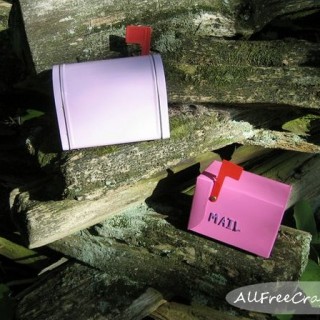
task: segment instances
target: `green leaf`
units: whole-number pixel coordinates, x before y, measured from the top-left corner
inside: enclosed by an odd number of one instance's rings
[[[305,270],[301,276],[299,280],[302,281],[320,281],[320,266],[314,261],[310,259],[309,260]]]
[[[314,261],[310,259],[309,260],[307,266],[305,270],[300,279],[300,286],[301,288],[307,296],[311,296],[311,297],[315,296],[319,296],[319,291],[320,271],[320,266]],[[319,301],[314,302],[314,303],[310,302],[313,307],[318,308],[320,307]],[[311,281],[315,283],[315,285],[308,285],[304,286],[302,282],[305,281],[309,282]]]
[[[45,114],[44,113],[44,112],[38,110],[32,109],[27,109],[25,114],[20,117],[21,123],[25,123],[24,122],[35,118],[40,117]]]
[[[297,202],[294,208],[294,217],[296,224],[297,229],[305,231],[311,233],[312,237],[312,242],[316,244],[319,240],[314,213],[314,212],[308,200],[302,200],[298,202]]]
[[[320,117],[318,115],[308,114],[301,117],[291,120],[287,122],[282,125],[282,129],[290,131],[299,135],[304,135],[308,134],[311,128],[311,124],[313,121],[317,121]]]

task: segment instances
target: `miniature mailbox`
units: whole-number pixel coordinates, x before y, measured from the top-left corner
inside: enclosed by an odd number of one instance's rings
[[[188,227],[188,229],[198,233],[253,253],[266,258],[270,256],[288,200],[291,190],[291,186],[245,171],[240,167],[228,161],[214,161],[197,179],[195,192]]]
[[[167,95],[163,64],[160,54],[149,54],[150,45],[151,27],[129,26],[126,33],[127,43],[138,42],[142,48],[142,55],[138,56],[97,61],[56,65],[52,69],[54,97],[60,135],[63,150],[149,140],[170,138]]]

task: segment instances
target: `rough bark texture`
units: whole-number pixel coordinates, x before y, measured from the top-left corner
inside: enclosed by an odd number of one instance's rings
[[[204,299],[215,301],[224,298],[229,291],[237,287],[248,284],[278,281],[286,281],[297,280],[306,266],[308,258],[311,236],[307,233],[285,227],[281,228],[270,258],[264,259],[185,231],[188,211],[175,207],[165,206],[162,202],[155,211],[144,205],[107,220],[103,223],[81,232],[50,244],[50,247],[67,255],[106,272],[111,276],[116,277],[127,278],[128,283],[136,283],[140,285],[151,286],[159,290],[165,290],[186,299],[200,301]]]
[[[301,199],[309,199],[312,205],[319,207],[320,176],[319,135],[319,45],[301,41],[233,41],[238,37],[247,39],[274,19],[289,19],[320,10],[320,4],[311,1],[275,0],[267,4],[264,0],[196,1],[126,1],[43,0],[33,1],[21,0],[14,3],[11,19],[13,42],[25,65],[38,73],[52,68],[52,64],[119,57],[129,54],[122,39],[127,24],[148,24],[154,28],[152,49],[161,53],[164,62],[170,103],[171,139],[167,140],[97,148],[61,153],[53,112],[27,126],[27,146],[47,174],[49,179],[13,191],[11,197],[12,213],[30,248],[46,245],[67,256],[81,261],[84,265],[73,264],[57,273],[54,277],[25,295],[19,304],[17,319],[139,319],[151,313],[157,319],[197,316],[210,319],[213,314],[218,318],[234,319],[208,309],[165,304],[155,310],[163,302],[161,294],[149,288],[155,288],[166,297],[176,296],[194,304],[217,306],[230,290],[243,285],[273,281],[297,280],[306,266],[310,249],[311,234],[281,226],[270,260],[263,259],[212,240],[206,239],[186,231],[192,196],[191,187],[200,171],[212,160],[229,157],[220,148],[236,143],[251,145],[249,152],[228,155],[236,164],[249,159],[245,169],[293,185],[289,208]],[[271,152],[253,146],[309,152]],[[263,155],[264,160],[254,161],[253,154]]]
[[[320,47],[316,44],[310,45],[303,41],[299,42],[289,41],[261,42],[227,41],[218,41],[210,39],[193,40],[192,44],[185,42],[180,46],[182,50],[165,54],[164,58],[169,96],[169,101],[178,102],[198,103],[203,102],[212,103],[265,105],[288,105],[319,109],[319,75],[318,68],[310,67],[318,65],[317,58]]]
[[[1,0],[0,1],[0,32],[4,30],[8,27],[8,18],[9,12],[11,8],[11,4],[5,1]]]
[[[204,157],[201,155],[234,143],[239,143],[270,148],[290,150],[312,153],[319,153],[320,149],[318,144],[319,138],[316,129],[319,125],[320,115],[313,112],[306,113],[289,107],[280,106],[259,108],[254,107],[233,107],[191,104],[193,105],[174,105],[169,108],[171,139],[121,145],[117,145],[59,153],[59,139],[56,126],[48,125],[48,121],[36,124],[36,129],[32,129],[36,134],[27,134],[28,147],[32,149],[32,153],[37,155],[40,166],[49,171],[55,169],[62,176],[63,184],[59,191],[63,196],[71,199],[84,197],[96,189],[114,189],[122,185],[127,185],[157,175],[162,175],[166,170],[178,166],[186,167],[197,161],[195,157]]]
[[[95,269],[77,263],[75,264],[69,264],[66,268],[64,267],[49,276],[44,275],[39,278],[39,282],[27,292],[22,293],[16,311],[16,319],[45,319],[49,320],[72,319],[84,320],[93,319],[117,319],[122,320],[121,315],[130,304],[136,298],[143,292],[144,288],[131,286],[124,283],[122,279],[118,277],[113,279],[106,273],[101,272]]]
[[[185,163],[185,167],[170,167],[169,174],[165,171],[159,176],[129,183],[127,178],[118,183],[117,188],[95,189],[95,193],[88,194],[77,200],[71,199],[66,199],[58,201],[42,201],[36,200],[38,195],[43,193],[44,184],[40,184],[40,188],[28,189],[23,193],[16,189],[12,195],[13,202],[12,207],[13,216],[24,235],[30,248],[44,245],[102,221],[106,218],[146,201],[149,197],[170,192],[177,195],[181,194],[181,187],[194,182],[194,178],[199,174],[199,164],[193,165]],[[265,163],[251,169],[255,172],[290,184],[294,187],[288,206],[292,206],[296,201],[302,198],[312,198],[318,195],[320,174],[318,168],[320,161],[320,156],[303,153],[286,153],[270,158],[266,158]],[[218,156],[210,153],[202,159],[204,165]],[[117,172],[113,170],[115,179],[117,179]]]
[[[85,265],[71,264],[67,269],[61,268],[52,279],[39,277],[45,282],[24,295],[19,304],[17,319],[140,319],[151,313],[155,319],[191,317],[234,319],[209,309],[165,304],[155,310],[164,301],[160,292],[166,297],[176,296],[194,304],[217,306],[229,291],[239,286],[270,281],[297,280],[306,266],[310,249],[311,234],[281,226],[270,260],[263,259],[212,240],[206,239],[186,231],[192,196],[191,187],[200,171],[212,160],[229,157],[220,148],[236,143],[251,145],[249,153],[228,154],[236,164],[248,159],[245,169],[292,185],[293,189],[288,208],[301,199],[309,199],[312,205],[319,207],[320,176],[319,135],[319,45],[301,41],[233,41],[238,37],[246,39],[275,19],[289,19],[320,10],[320,4],[311,1],[275,0],[268,3],[262,0],[171,1],[163,0],[140,1],[114,0],[107,1],[61,0],[16,0],[14,4],[11,17],[12,39],[16,49],[27,68],[38,73],[50,69],[52,64],[119,57],[129,54],[123,42],[126,24],[148,24],[154,28],[152,49],[161,53],[164,62],[170,103],[171,140],[148,142],[60,153],[53,113],[48,110],[45,118],[22,127],[22,135],[27,131],[27,147],[48,174],[48,179],[13,191],[11,199],[12,213],[30,248],[47,245],[52,249],[81,261]],[[309,152],[271,152],[253,146]],[[264,155],[257,162],[253,158],[252,154]]]
[[[248,37],[262,28],[273,19],[279,17],[289,17],[298,13],[302,16],[312,10],[319,10],[320,5],[311,0],[289,1],[277,0],[267,4],[262,0],[257,1],[239,0],[224,1],[220,0],[211,1],[205,0],[195,2],[187,0],[176,2],[166,0],[156,1],[132,1],[122,0],[100,1],[96,0],[88,2],[81,0],[35,1],[19,0],[15,4],[13,21],[20,29],[22,35],[26,33],[34,64],[37,72],[50,69],[53,64],[81,60],[88,60],[105,58],[113,54],[110,44],[110,37],[123,37],[125,26],[129,24],[144,24],[151,25],[155,30],[153,38],[153,48],[163,53],[167,51],[177,51],[180,47],[181,38],[192,39],[199,36],[203,36],[231,38],[240,35]],[[20,40],[16,43],[22,51],[26,51]],[[14,31],[18,34],[18,30]]]
[[[225,303],[224,296],[231,290],[242,285],[272,281],[297,280],[303,270],[307,261],[311,236],[306,233],[283,227],[280,231],[271,259],[262,259],[218,243],[179,230],[167,221],[169,215],[176,214],[167,208],[164,209],[167,218],[143,206],[136,210],[122,215],[120,219],[113,218],[98,226],[52,244],[52,247],[74,257],[88,265],[94,266],[94,269],[81,265],[73,265],[49,280],[44,276],[41,287],[30,288],[30,292],[21,295],[23,298],[17,307],[17,319],[99,319],[102,315],[108,319],[126,320],[131,319],[141,319],[132,308],[132,301],[140,295],[146,288],[151,286],[162,292],[167,299],[179,297],[192,303],[216,307]],[[171,216],[172,221],[178,218]]]
[[[165,67],[169,100],[171,102],[237,104],[249,104],[257,106],[272,105],[287,105],[319,109],[319,73],[317,67],[319,63],[318,54],[320,49],[318,44],[309,44],[303,41],[291,42],[278,41],[270,42],[218,41],[208,38],[194,39],[191,42],[189,38],[180,41],[180,49],[162,53]]]
[[[212,308],[206,307],[204,302],[196,307],[192,307],[174,303],[166,303],[165,299],[171,299],[172,295],[163,296],[159,291],[133,283],[129,283],[120,277],[112,277],[106,273],[90,267],[76,263],[69,263],[69,265],[47,276],[42,277],[29,292],[25,292],[20,295],[16,313],[16,320],[32,320],[39,319],[54,320],[69,319],[86,320],[90,319],[101,320],[139,320],[148,315],[155,319],[168,319],[173,320],[182,319],[195,320],[195,318],[184,318],[192,312],[203,319],[211,319],[232,320],[238,319],[243,320],[253,319],[258,320],[265,320],[270,318],[252,312],[247,317],[238,315],[239,310],[232,310],[224,313]]]

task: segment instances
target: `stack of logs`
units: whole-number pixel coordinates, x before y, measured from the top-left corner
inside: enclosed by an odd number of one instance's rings
[[[142,319],[148,316],[152,319],[211,319],[234,319],[238,311],[222,314],[219,308],[226,309],[224,297],[232,289],[249,284],[273,281],[297,280],[305,268],[308,258],[311,235],[285,226],[281,227],[270,259],[263,259],[186,231],[195,178],[214,159],[229,159],[251,171],[292,185],[293,189],[288,205],[288,212],[300,199],[308,199],[315,210],[319,206],[320,174],[319,138],[320,102],[319,43],[296,39],[253,41],[249,40],[273,20],[279,24],[320,12],[320,5],[312,1],[290,1],[276,0],[267,4],[263,1],[191,1],[138,1],[116,0],[105,1],[59,0],[45,0],[33,1],[15,1],[11,19],[12,38],[16,51],[24,62],[26,69],[38,74],[32,84],[46,93],[43,79],[53,64],[119,57],[125,52],[121,39],[127,24],[144,24],[153,26],[152,50],[160,52],[164,61],[168,91],[171,138],[166,140],[61,152],[53,106],[47,105],[45,116],[37,119],[25,131],[28,148],[45,173],[45,178],[12,191],[10,201],[13,218],[30,249],[46,246],[75,260],[57,270],[21,299],[17,319]],[[259,318],[258,314],[243,314],[243,318]]]

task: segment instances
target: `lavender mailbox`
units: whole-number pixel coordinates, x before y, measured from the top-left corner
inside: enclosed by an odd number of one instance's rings
[[[53,84],[55,104],[61,141],[63,150],[82,148],[139,141],[169,138],[170,135],[166,86],[163,66],[160,54],[97,61],[57,65],[53,66]]]

